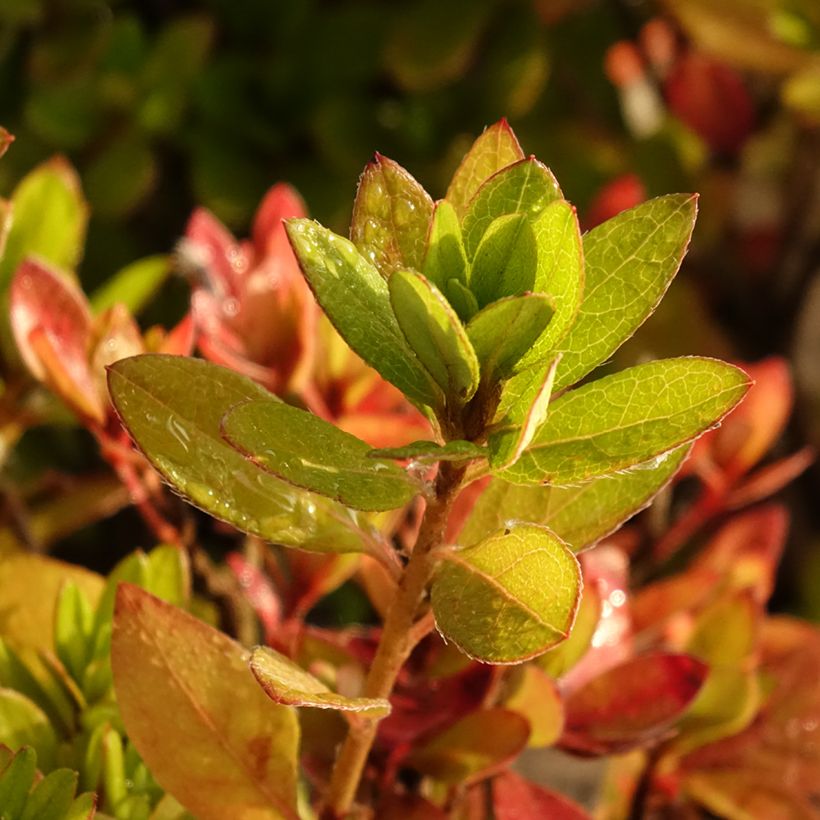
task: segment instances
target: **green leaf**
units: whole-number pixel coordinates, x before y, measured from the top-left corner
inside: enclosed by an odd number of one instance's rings
[[[562,699],[555,681],[535,664],[525,664],[516,670],[509,687],[509,692],[504,702],[504,706],[523,715],[529,722],[531,730],[527,746],[534,748],[542,748],[554,745],[560,737],[564,722]]]
[[[563,356],[556,383],[556,390],[574,384],[612,355],[655,309],[678,269],[688,246],[697,213],[697,195],[678,194],[658,197],[624,212],[595,228],[584,236],[585,295],[577,318],[560,346]]]
[[[94,623],[94,613],[90,602],[87,597],[77,585],[70,581],[65,584],[58,598],[55,614],[54,639],[57,656],[75,680],[80,682],[91,655],[91,640]]]
[[[519,460],[502,474],[509,480],[518,483],[549,483],[569,485],[626,469],[658,457],[695,438],[713,426],[743,398],[750,384],[748,376],[738,368],[716,360],[696,357],[685,357],[646,363],[601,379],[564,395],[551,404],[549,417]]]
[[[0,689],[0,740],[14,750],[28,745],[33,748],[44,770],[50,769],[53,765],[57,750],[57,739],[54,729],[45,713],[29,699],[19,693],[9,689]]]
[[[190,603],[191,589],[191,572],[187,551],[175,545],[160,545],[152,550],[147,556],[147,579],[145,587],[151,593],[170,604],[181,607],[185,607]]]
[[[88,208],[83,198],[77,174],[65,160],[59,157],[41,164],[21,180],[12,195],[13,223],[7,238],[5,254],[0,261],[0,290],[5,290],[14,272],[25,256],[34,255],[65,271],[73,271],[80,259],[83,247],[88,216]]]
[[[525,213],[532,221],[549,203],[561,198],[561,192],[554,177],[547,167],[531,156],[504,168],[484,182],[473,198],[462,222],[465,248],[469,260],[473,258],[484,234],[495,219],[508,214]]]
[[[530,731],[528,721],[515,711],[499,708],[491,708],[473,712],[414,750],[407,758],[406,763],[424,774],[444,783],[459,785],[485,777],[491,772],[500,768],[523,751]]]
[[[492,430],[488,439],[488,448],[490,452],[490,463],[494,470],[500,470],[516,463],[546,420],[552,395],[555,376],[559,362],[558,357],[544,370],[542,381],[534,395],[525,415],[519,426],[507,424],[502,424]]]
[[[96,797],[94,793],[88,792],[76,798],[70,808],[63,820],[91,820],[95,817]]]
[[[452,440],[443,445],[430,441],[417,441],[401,447],[376,449],[370,451],[367,455],[371,458],[411,459],[420,463],[432,463],[440,461],[462,461],[485,457],[487,454],[485,449],[471,442],[462,440]]]
[[[281,544],[322,552],[364,552],[376,534],[369,522],[332,501],[294,488],[260,469],[234,449],[221,437],[220,422],[231,407],[252,400],[274,400],[271,394],[246,377],[222,367],[192,358],[154,354],[121,360],[109,369],[109,387],[116,409],[135,441],[166,481],[193,504],[240,529]]]
[[[511,375],[516,365],[542,334],[553,315],[553,307],[548,297],[542,294],[530,293],[507,297],[488,305],[471,319],[466,328],[467,334],[479,360],[482,376],[491,383],[505,379]]]
[[[34,749],[26,746],[16,753],[0,777],[0,806],[3,818],[16,818],[20,816],[25,808],[36,773],[37,765],[37,755]]]
[[[342,337],[359,356],[416,403],[434,407],[440,405],[440,393],[432,378],[408,345],[393,313],[387,283],[372,264],[359,254],[351,243],[310,220],[293,219],[286,222],[287,233],[303,272],[321,306]]]
[[[451,279],[447,281],[446,292],[448,300],[459,316],[464,322],[468,322],[479,310],[478,303],[472,291],[460,281],[456,279]]]
[[[446,640],[454,642],[466,655],[488,663],[516,663],[538,655],[566,638],[573,623],[582,585],[579,565],[573,554],[560,539],[544,527],[528,524],[515,524],[470,547],[452,551],[445,556],[434,578],[431,594],[433,610],[438,628]]]
[[[122,584],[118,589],[111,656],[117,699],[129,738],[159,784],[201,820],[278,820],[296,820],[296,776],[299,729],[295,711],[272,703],[248,672],[249,653],[226,635],[132,585]]]
[[[597,585],[587,585],[584,589],[571,633],[567,640],[539,657],[535,663],[555,680],[561,678],[583,658],[591,645],[593,637],[600,622],[602,611],[602,601]]]
[[[479,306],[483,307],[506,296],[517,295],[533,289],[536,277],[537,251],[535,236],[527,215],[523,213],[512,213],[499,217],[490,224],[479,243],[472,265],[469,284]]]
[[[77,773],[68,769],[57,769],[46,776],[37,785],[29,797],[24,811],[19,820],[65,820],[73,802],[78,779]]]
[[[446,200],[452,204],[459,217],[463,218],[474,195],[485,181],[503,168],[525,158],[524,154],[515,135],[506,120],[503,119],[489,127],[477,138],[454,174],[447,191]]]
[[[459,543],[466,545],[474,544],[500,528],[508,521],[523,520],[548,527],[576,552],[587,548],[615,530],[627,519],[648,505],[652,499],[669,481],[679,468],[690,449],[684,445],[659,463],[652,462],[630,471],[607,476],[569,487],[515,485],[495,476],[477,501],[459,537]]]
[[[157,255],[141,259],[126,266],[116,273],[95,291],[90,300],[94,312],[98,314],[120,303],[125,305],[132,314],[138,314],[156,294],[167,279],[171,270],[171,260],[169,256]]]
[[[257,647],[251,655],[250,668],[257,681],[268,696],[277,703],[294,706],[330,709],[346,712],[354,712],[370,718],[380,718],[389,714],[391,709],[389,701],[381,698],[347,697],[334,692],[318,679],[304,670],[285,656],[267,647]]]
[[[227,441],[263,470],[295,485],[333,499],[356,509],[375,511],[395,509],[406,504],[420,491],[420,486],[402,469],[391,463],[367,458],[372,448],[368,444],[310,413],[278,401],[260,400],[240,404],[228,412],[222,422],[222,431]]]
[[[439,290],[422,275],[411,271],[396,271],[389,281],[390,300],[398,323],[410,346],[444,392],[448,402],[456,405],[466,403],[474,394],[479,382],[479,368],[475,353],[459,318]]]
[[[436,202],[423,264],[421,269],[425,276],[442,292],[446,292],[449,281],[453,279],[466,286],[468,265],[459,220],[454,208],[446,199]]]
[[[354,205],[349,237],[361,254],[372,263],[386,279],[399,268],[421,269],[433,207],[433,201],[422,186],[403,168],[393,161],[376,153],[375,157],[366,167],[361,177]]]

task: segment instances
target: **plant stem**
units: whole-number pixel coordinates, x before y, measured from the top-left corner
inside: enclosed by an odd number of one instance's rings
[[[400,670],[417,642],[419,630],[413,630],[417,615],[437,561],[435,550],[442,542],[451,507],[460,487],[465,468],[442,463],[436,482],[434,497],[428,502],[414,549],[399,583],[395,599],[386,617],[376,655],[364,686],[364,697],[387,698],[391,693]],[[377,732],[378,721],[361,721],[351,725],[336,760],[330,784],[325,818],[343,818],[351,809],[366,762]]]

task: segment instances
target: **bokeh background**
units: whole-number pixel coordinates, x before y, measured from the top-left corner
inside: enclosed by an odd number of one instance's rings
[[[792,417],[770,459],[820,444],[820,4],[813,0],[409,0],[400,3],[369,0],[136,0],[0,0],[0,121],[17,139],[0,164],[0,194],[9,195],[26,172],[59,153],[75,167],[90,210],[87,244],[77,273],[90,293],[130,261],[172,251],[194,206],[204,204],[240,236],[246,234],[259,199],[275,181],[288,180],[303,194],[311,214],[341,233],[346,230],[358,174],[375,150],[397,160],[439,197],[464,151],[483,127],[506,115],[526,149],[550,165],[587,228],[654,194],[691,190],[701,193],[701,212],[689,257],[660,310],[618,355],[618,366],[649,357],[697,352],[752,363],[775,355],[788,359],[795,387]],[[814,465],[781,494],[792,514],[792,528],[774,606],[820,619],[820,470]],[[68,428],[31,430],[17,448],[3,478],[5,490],[46,467],[80,471],[96,458],[94,446],[81,430]],[[55,553],[104,568],[148,537],[132,509],[57,544]],[[178,320],[187,306],[188,288],[181,278],[170,275],[139,317],[145,325]]]

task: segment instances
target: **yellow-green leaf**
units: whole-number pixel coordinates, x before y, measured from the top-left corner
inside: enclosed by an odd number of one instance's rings
[[[439,566],[432,585],[432,604],[437,626],[442,635],[471,657],[489,663],[515,663],[537,656],[566,638],[573,623],[582,585],[579,565],[569,548],[547,528],[531,524],[514,524],[471,547],[449,551]]]
[[[248,670],[249,653],[224,634],[134,586],[122,584],[117,595],[112,646],[112,663],[117,699],[128,735],[158,783],[201,820],[279,820],[296,820],[296,773],[299,730],[294,710],[271,703]]]
[[[453,205],[446,200],[440,200],[435,205],[423,264],[421,271],[442,292],[447,293],[447,283],[453,279],[463,284],[467,282],[467,262],[459,220]]]

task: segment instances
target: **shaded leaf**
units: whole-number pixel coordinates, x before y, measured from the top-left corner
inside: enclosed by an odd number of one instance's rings
[[[138,314],[157,293],[168,277],[171,271],[171,258],[164,255],[156,255],[141,259],[129,264],[117,272],[95,291],[91,297],[90,302],[95,313],[100,313],[118,303],[124,304],[132,314]]]
[[[360,179],[351,221],[350,238],[361,254],[375,266],[382,276],[388,279],[394,271],[404,268],[421,270],[430,222],[433,212],[433,202],[422,186],[403,168],[393,161],[377,153],[365,168]]]
[[[612,532],[627,519],[648,505],[653,497],[668,483],[686,457],[689,448],[684,446],[659,463],[589,481],[583,484],[568,487],[515,485],[495,476],[487,488],[479,497],[459,537],[460,544],[470,545],[500,528],[508,521],[522,520],[547,526],[576,552],[588,547]]]
[[[404,470],[393,464],[368,458],[371,449],[368,444],[310,413],[271,398],[243,403],[228,411],[221,423],[222,432],[227,441],[261,469],[295,485],[334,499],[355,509],[376,511],[393,509],[403,506],[420,490],[420,486]]]
[[[539,818],[554,820],[589,820],[589,815],[580,807],[562,795],[532,783],[511,771],[506,771],[495,777],[492,782],[493,808],[495,820],[533,820]]]
[[[303,272],[322,308],[345,341],[368,364],[415,402],[432,406],[439,404],[439,391],[429,374],[408,345],[392,310],[387,283],[372,264],[359,254],[351,243],[310,220],[293,218],[286,223],[288,236]]]
[[[495,220],[505,215],[519,213],[527,214],[530,220],[534,220],[545,207],[562,195],[554,177],[547,167],[531,156],[505,167],[483,183],[471,201],[462,223],[465,248],[468,258],[472,260],[486,231]]]
[[[525,664],[517,670],[504,704],[506,708],[518,712],[527,718],[531,728],[528,746],[535,748],[541,748],[553,745],[558,739],[563,731],[564,719],[562,698],[554,680],[535,664]]]
[[[441,291],[448,294],[448,284],[452,279],[466,285],[468,265],[458,216],[452,204],[446,200],[440,200],[435,205],[421,272]]]
[[[27,747],[20,750],[11,760],[0,776],[0,803],[4,817],[14,818],[22,814],[27,802],[29,792],[36,776],[37,754],[33,748]]]
[[[272,400],[271,395],[253,381],[230,370],[192,358],[154,354],[121,360],[109,369],[109,387],[117,411],[131,435],[161,475],[190,502],[238,528],[278,543],[318,551],[345,552],[366,551],[372,526],[339,504],[292,487],[260,469],[227,443],[221,436],[220,422],[229,409],[241,403],[256,400]]]
[[[34,254],[63,271],[72,271],[79,261],[83,246],[88,215],[88,209],[82,195],[78,176],[64,158],[57,157],[40,165],[24,177],[17,186],[12,196],[14,219],[6,241],[5,253],[0,261],[0,291],[5,288],[24,257]]]
[[[740,369],[716,360],[692,357],[652,362],[634,367],[578,388],[551,403],[549,417],[519,460],[503,473],[506,478],[523,483],[545,482],[572,484],[632,467],[664,454],[693,439],[715,424],[744,397],[750,380]]]
[[[566,727],[562,742],[565,747],[589,754],[603,754],[618,753],[649,744],[665,735],[691,704],[705,680],[708,669],[702,662],[687,655],[656,652],[634,658],[596,677],[568,696],[565,701]]]
[[[456,279],[450,279],[447,283],[447,289],[446,291],[449,302],[456,311],[462,321],[467,322],[477,313],[479,308],[476,298],[469,288]]]
[[[389,280],[390,301],[398,323],[409,345],[444,392],[449,403],[464,403],[471,398],[478,386],[479,368],[475,353],[459,318],[439,290],[422,275],[409,271],[396,271]]]
[[[503,380],[509,377],[516,365],[529,350],[548,325],[553,315],[553,308],[549,298],[542,294],[529,293],[521,295],[507,297],[488,305],[470,320],[466,330],[480,364],[483,377],[490,382]]]
[[[462,440],[452,440],[443,445],[432,441],[417,441],[401,447],[376,449],[369,452],[369,457],[376,458],[411,459],[420,463],[431,463],[439,461],[462,461],[485,457],[487,452],[481,447],[471,442]]]
[[[68,769],[57,769],[47,775],[37,784],[29,797],[24,810],[20,816],[20,820],[65,820],[73,802],[78,779],[77,773]]]
[[[296,820],[296,760],[299,732],[295,713],[287,707],[273,705],[247,671],[248,652],[225,635],[134,586],[125,583],[118,589],[112,645],[112,663],[117,699],[129,737],[159,783],[202,820],[285,818]],[[162,726],[174,726],[173,734],[162,730]]]
[[[526,744],[529,733],[529,726],[525,718],[515,712],[506,709],[494,708],[474,712],[414,750],[406,760],[406,764],[435,779],[445,783],[458,784],[478,779],[501,767],[520,753]]]
[[[469,656],[488,663],[515,663],[535,656],[566,638],[573,622],[581,590],[580,570],[577,561],[565,544],[546,528],[528,524],[518,524],[499,532],[471,547],[447,552],[433,580],[431,599],[437,625],[445,639],[454,643]]]
[[[21,694],[10,689],[0,688],[0,740],[14,751],[28,745],[35,752],[43,769],[48,770],[54,765],[58,743],[57,735],[46,714],[30,700]]]
[[[334,692],[317,678],[306,671],[285,656],[267,647],[257,647],[251,655],[250,667],[256,680],[268,696],[277,703],[301,707],[310,707],[358,713],[365,717],[378,718],[386,716],[390,711],[390,702],[380,698],[348,697]]]
[[[556,390],[574,384],[609,357],[643,322],[655,309],[678,269],[688,246],[696,217],[697,196],[688,194],[675,194],[656,198],[623,212],[584,235],[583,246],[585,275],[584,296],[579,312],[570,330],[559,346],[563,356],[556,384]]]
[[[463,217],[472,198],[484,182],[503,168],[525,158],[514,132],[504,118],[487,128],[475,141],[457,169],[448,187],[446,198],[454,207],[459,217]]]

